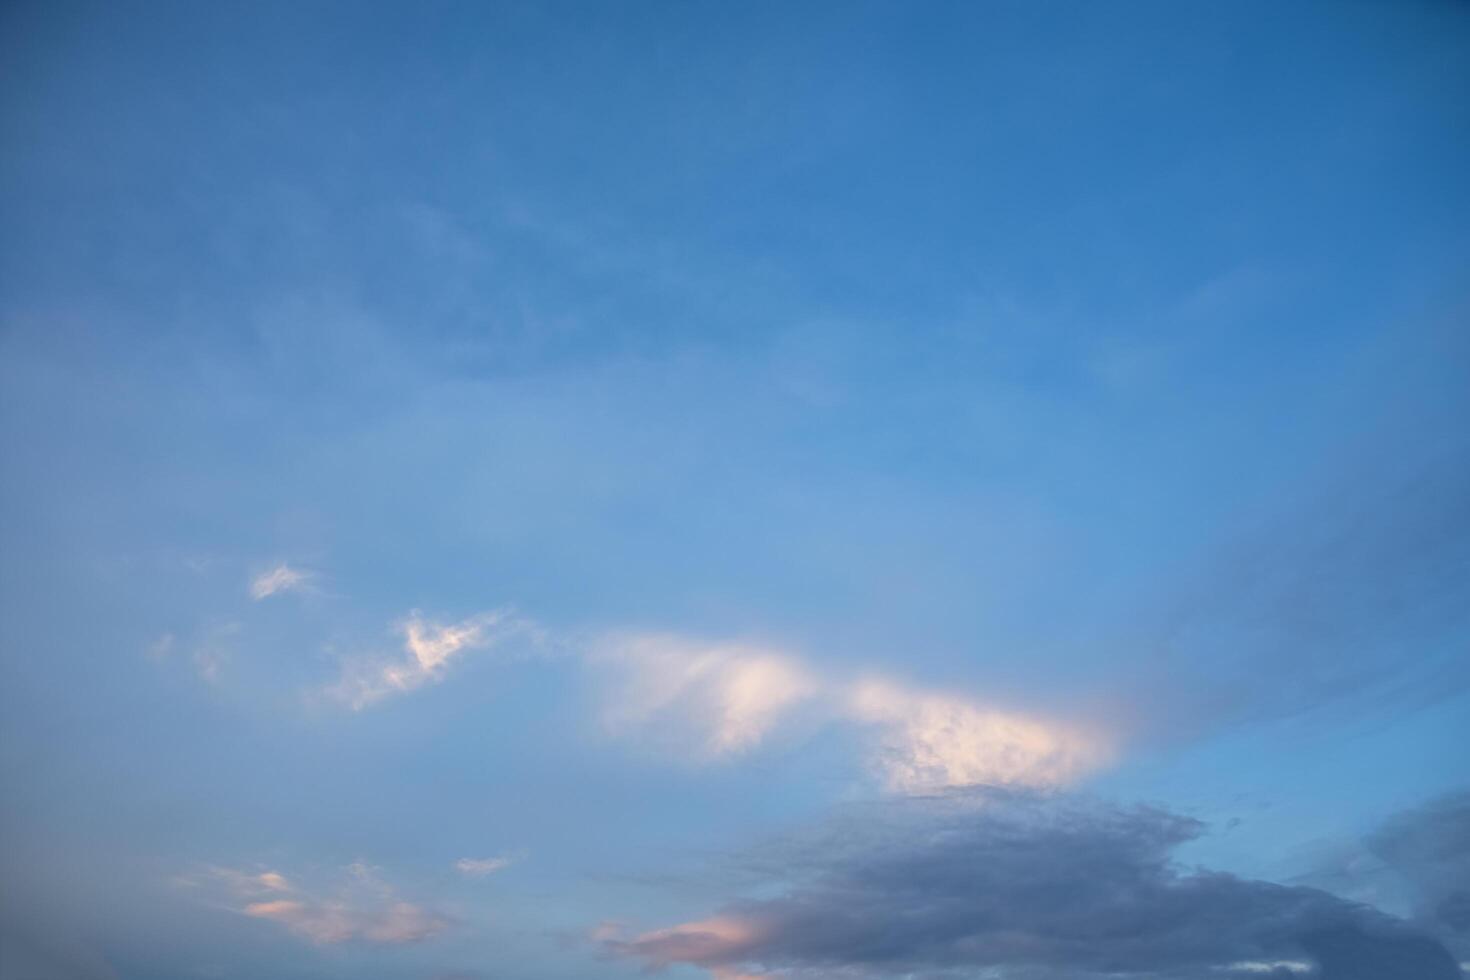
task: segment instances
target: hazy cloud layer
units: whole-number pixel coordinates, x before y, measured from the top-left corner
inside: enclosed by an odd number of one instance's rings
[[[1121,974],[1171,980],[1227,972],[1288,974],[1311,962],[1325,980],[1346,980],[1371,975],[1453,980],[1459,971],[1444,946],[1396,919],[1312,888],[1292,887],[1173,865],[1170,852],[1204,830],[1196,820],[1148,807],[1124,808],[1069,798],[986,791],[903,803],[859,813],[757,856],[751,867],[766,898],[734,901],[716,915],[624,939],[604,939],[606,949],[656,968],[679,963],[756,975],[887,977],[901,974],[970,976],[982,968],[1005,967],[1007,976],[1073,978]]]

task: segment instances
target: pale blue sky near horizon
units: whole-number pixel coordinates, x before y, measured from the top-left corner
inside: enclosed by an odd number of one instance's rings
[[[858,807],[988,786],[1162,808],[1209,825],[1174,857],[1255,882],[1309,886],[1378,908],[1469,962],[1470,938],[1435,925],[1415,885],[1359,859],[1381,828],[1470,784],[1470,5],[1463,3],[156,4],[8,3],[0,13],[0,878],[0,933],[15,977],[635,977],[648,965],[682,977],[1085,976],[1083,960],[935,959],[929,950],[812,954],[798,943],[666,950],[656,931],[723,913],[774,926],[799,882],[751,879],[739,855]],[[1227,975],[1235,960],[1341,977],[1307,951],[1129,961],[1144,979]]]

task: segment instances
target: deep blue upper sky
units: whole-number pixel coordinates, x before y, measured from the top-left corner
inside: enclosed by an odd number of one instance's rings
[[[8,3],[0,12],[0,890],[0,977],[631,979],[650,966],[691,978],[1199,978],[1451,976],[1470,950],[1470,429],[1470,5],[1444,2],[144,4]]]

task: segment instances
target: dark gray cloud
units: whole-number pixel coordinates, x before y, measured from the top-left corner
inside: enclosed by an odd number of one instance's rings
[[[769,969],[804,976],[974,975],[976,968],[1003,967],[1005,976],[1073,978],[1116,975],[1174,979],[1261,975],[1273,965],[1284,976],[1309,964],[1321,980],[1352,980],[1365,976],[1455,980],[1460,970],[1442,944],[1400,920],[1325,892],[1176,866],[1172,850],[1203,832],[1200,822],[1150,807],[1123,808],[1086,800],[986,792],[896,804],[836,820],[816,833],[761,853],[748,866],[766,897],[734,902],[712,918],[609,943],[610,950],[659,966],[688,962],[728,976]]]
[[[1470,792],[1459,792],[1442,797],[1394,817],[1366,841],[1368,849],[1404,881],[1413,904],[1416,921],[1446,937],[1460,952],[1470,954]]]

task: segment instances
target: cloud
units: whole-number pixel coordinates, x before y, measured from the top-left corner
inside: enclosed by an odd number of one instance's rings
[[[913,691],[884,680],[870,679],[852,686],[847,698],[848,712],[857,720],[881,726],[885,730],[878,762],[890,787],[903,792],[925,792],[943,788],[976,785],[1060,786],[1099,765],[1109,755],[1101,738],[1014,713],[988,709],[953,695]]]
[[[234,655],[234,639],[242,632],[243,626],[237,622],[229,622],[214,626],[206,630],[192,653],[191,658],[196,672],[202,679],[211,684],[218,683],[222,673]]]
[[[598,645],[590,657],[595,664],[614,667],[619,677],[605,697],[603,719],[609,730],[624,734],[656,727],[681,743],[693,742],[700,757],[728,756],[756,746],[791,707],[819,692],[818,679],[798,660],[778,651],[740,644],[706,644],[667,634],[638,634],[615,636]]]
[[[257,876],[257,879],[263,887],[273,891],[291,891],[291,886],[283,876],[276,872],[272,871],[268,871]]]
[[[1461,950],[1470,954],[1470,792],[1463,791],[1444,796],[1393,817],[1368,839],[1367,847],[1405,882],[1411,895],[1416,920],[1445,934],[1459,937]]]
[[[1254,975],[1265,974],[1306,974],[1312,971],[1311,964],[1298,960],[1276,960],[1272,961],[1242,961],[1230,964],[1226,969],[1231,972],[1242,973]]]
[[[459,873],[468,877],[484,877],[504,869],[520,859],[520,855],[505,855],[497,857],[477,859],[471,858],[462,858],[455,862],[454,867]]]
[[[223,890],[230,895],[239,898],[251,898],[276,893],[294,891],[293,887],[283,874],[273,870],[249,871],[222,866],[210,865],[195,873],[181,876],[175,879],[175,883],[185,887],[196,888],[207,884]]]
[[[701,642],[670,634],[627,634],[605,640],[589,657],[595,664],[616,668],[617,678],[604,693],[603,721],[617,735],[655,731],[680,749],[690,746],[700,759],[726,758],[755,747],[785,718],[800,707],[809,718],[877,731],[876,769],[889,789],[910,794],[977,784],[1045,787],[1062,785],[1103,764],[1111,754],[1106,740],[1100,735],[1017,713],[986,707],[961,695],[917,690],[875,675],[857,682],[819,670],[790,653],[768,647]]]
[[[145,654],[148,659],[156,663],[166,660],[170,655],[175,647],[176,639],[173,633],[167,632],[160,636],[145,649]]]
[[[513,618],[505,611],[492,611],[470,617],[457,623],[441,624],[427,620],[416,609],[396,627],[404,639],[402,656],[386,661],[380,659],[350,660],[344,664],[342,677],[327,693],[359,710],[395,693],[405,692],[442,679],[452,661],[466,651],[488,647],[514,633],[528,629],[528,624]]]
[[[1441,945],[1391,917],[1320,891],[1177,867],[1169,860],[1173,849],[1201,834],[1203,826],[1191,819],[1149,807],[1124,808],[1061,796],[991,790],[900,801],[862,811],[750,857],[748,866],[763,897],[733,901],[712,916],[626,938],[604,938],[603,948],[656,969],[679,964],[703,967],[715,975],[886,977],[907,974],[971,976],[985,969],[1050,980],[1118,975],[1172,980],[1265,967],[1287,977],[1298,963],[1315,963],[1322,980],[1357,980],[1368,963],[1379,977],[1459,978],[1458,966]]]
[[[250,595],[255,601],[260,601],[278,593],[293,591],[304,591],[310,588],[315,576],[312,572],[292,568],[286,563],[281,563],[275,567],[256,576],[250,583]]]
[[[359,861],[343,869],[332,886],[326,889],[310,891],[295,886],[277,871],[251,872],[212,865],[199,874],[179,878],[180,883],[192,887],[205,887],[214,893],[222,893],[220,903],[246,916],[275,923],[292,934],[317,944],[330,945],[356,940],[376,944],[395,945],[419,942],[441,933],[450,925],[448,919],[398,897],[396,890],[381,878],[377,869]]]
[[[916,794],[969,785],[1048,787],[1064,786],[1110,760],[1112,744],[1102,733],[988,705],[959,694],[921,690],[874,674],[855,682],[849,675],[822,670],[782,648],[748,643],[707,641],[671,633],[625,632],[556,643],[594,674],[603,728],[615,736],[645,739],[699,763],[733,759],[757,747],[782,725],[799,716],[804,722],[849,726],[874,745],[874,771],[889,790]],[[403,638],[402,654],[391,659],[363,658],[345,661],[341,677],[327,693],[357,709],[441,679],[465,651],[489,647],[519,632],[544,642],[548,633],[531,622],[496,610],[450,624],[435,623],[415,610],[396,627]]]
[[[1403,911],[1416,926],[1437,936],[1457,956],[1470,958],[1470,792],[1460,791],[1441,796],[1393,816],[1362,840],[1330,850],[1318,868],[1296,880],[1316,885],[1352,899]]]

